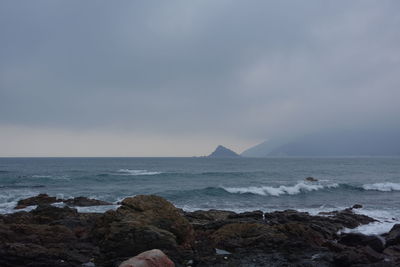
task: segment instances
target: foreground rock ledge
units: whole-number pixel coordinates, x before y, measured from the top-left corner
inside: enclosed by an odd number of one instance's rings
[[[160,197],[149,195],[141,195],[124,199],[117,210],[104,213],[78,213],[76,209],[69,207],[58,208],[45,203],[30,212],[22,211],[6,215],[0,215],[0,266],[116,266],[134,256],[153,249],[158,249],[167,255],[176,266],[352,266],[400,266],[400,225],[395,225],[390,232],[380,237],[357,234],[339,234],[342,228],[354,228],[362,224],[372,223],[375,219],[362,215],[354,214],[352,208],[311,217],[308,213],[289,210],[266,213],[258,211],[239,213],[218,210],[185,212],[174,207],[171,203]]]

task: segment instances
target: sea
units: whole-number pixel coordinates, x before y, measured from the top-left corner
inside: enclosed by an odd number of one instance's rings
[[[360,204],[364,207],[354,211],[373,217],[379,221],[350,230],[367,234],[379,234],[389,231],[393,225],[400,222],[400,157],[350,157],[328,158],[194,158],[0,158],[0,214],[13,213],[18,200],[43,193],[60,198],[68,198],[83,196],[113,202],[112,206],[81,207],[77,209],[82,212],[102,212],[119,207],[118,203],[124,198],[141,194],[153,194],[166,198],[177,207],[187,211],[217,209],[239,212],[258,210],[266,212],[290,209],[308,212],[314,215],[320,212],[338,210]],[[316,182],[306,181],[307,176],[315,178]],[[27,211],[36,207],[27,207]]]

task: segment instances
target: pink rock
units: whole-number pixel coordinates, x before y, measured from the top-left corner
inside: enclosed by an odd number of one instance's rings
[[[123,262],[118,266],[120,267],[174,267],[175,265],[162,251],[157,249],[153,249],[153,250],[146,251],[138,255]]]

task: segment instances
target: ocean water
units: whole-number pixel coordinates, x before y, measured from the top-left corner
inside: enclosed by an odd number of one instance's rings
[[[328,211],[346,208],[356,204],[362,204],[363,208],[357,211],[379,219],[378,223],[371,224],[352,231],[361,231],[365,233],[374,233],[388,231],[393,224],[400,222],[400,157],[365,157],[361,158],[249,158],[227,159],[195,158],[0,158],[0,213],[13,213],[17,200],[43,193],[62,198],[69,198],[77,196],[84,196],[114,202],[114,206],[106,206],[79,208],[80,211],[96,212],[118,207],[117,203],[125,197],[141,194],[154,194],[164,197],[180,208],[190,211],[201,209],[222,209],[240,212],[254,210],[271,211],[275,210],[294,209],[315,214],[321,211]],[[307,182],[303,179],[310,176],[315,177],[319,182]]]

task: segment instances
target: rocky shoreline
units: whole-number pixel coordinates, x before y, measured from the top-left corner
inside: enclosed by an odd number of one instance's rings
[[[13,214],[0,215],[0,266],[117,266],[129,258],[146,251],[159,248],[174,262],[175,266],[400,266],[400,225],[395,225],[390,232],[380,236],[368,236],[356,233],[340,233],[345,228],[353,229],[361,225],[371,223],[375,219],[352,212],[357,206],[339,211],[322,213],[316,216],[293,210],[278,211],[269,213],[258,211],[240,213],[218,210],[188,212],[178,209],[161,197],[150,195],[141,195],[124,199],[117,210],[111,210],[104,213],[79,213],[74,206],[106,205],[111,204],[97,200],[84,198],[77,198],[70,200],[60,200],[44,194],[20,201],[16,207],[21,208],[33,205],[38,206],[30,212],[17,210]],[[63,203],[64,207],[54,207],[53,203]]]

